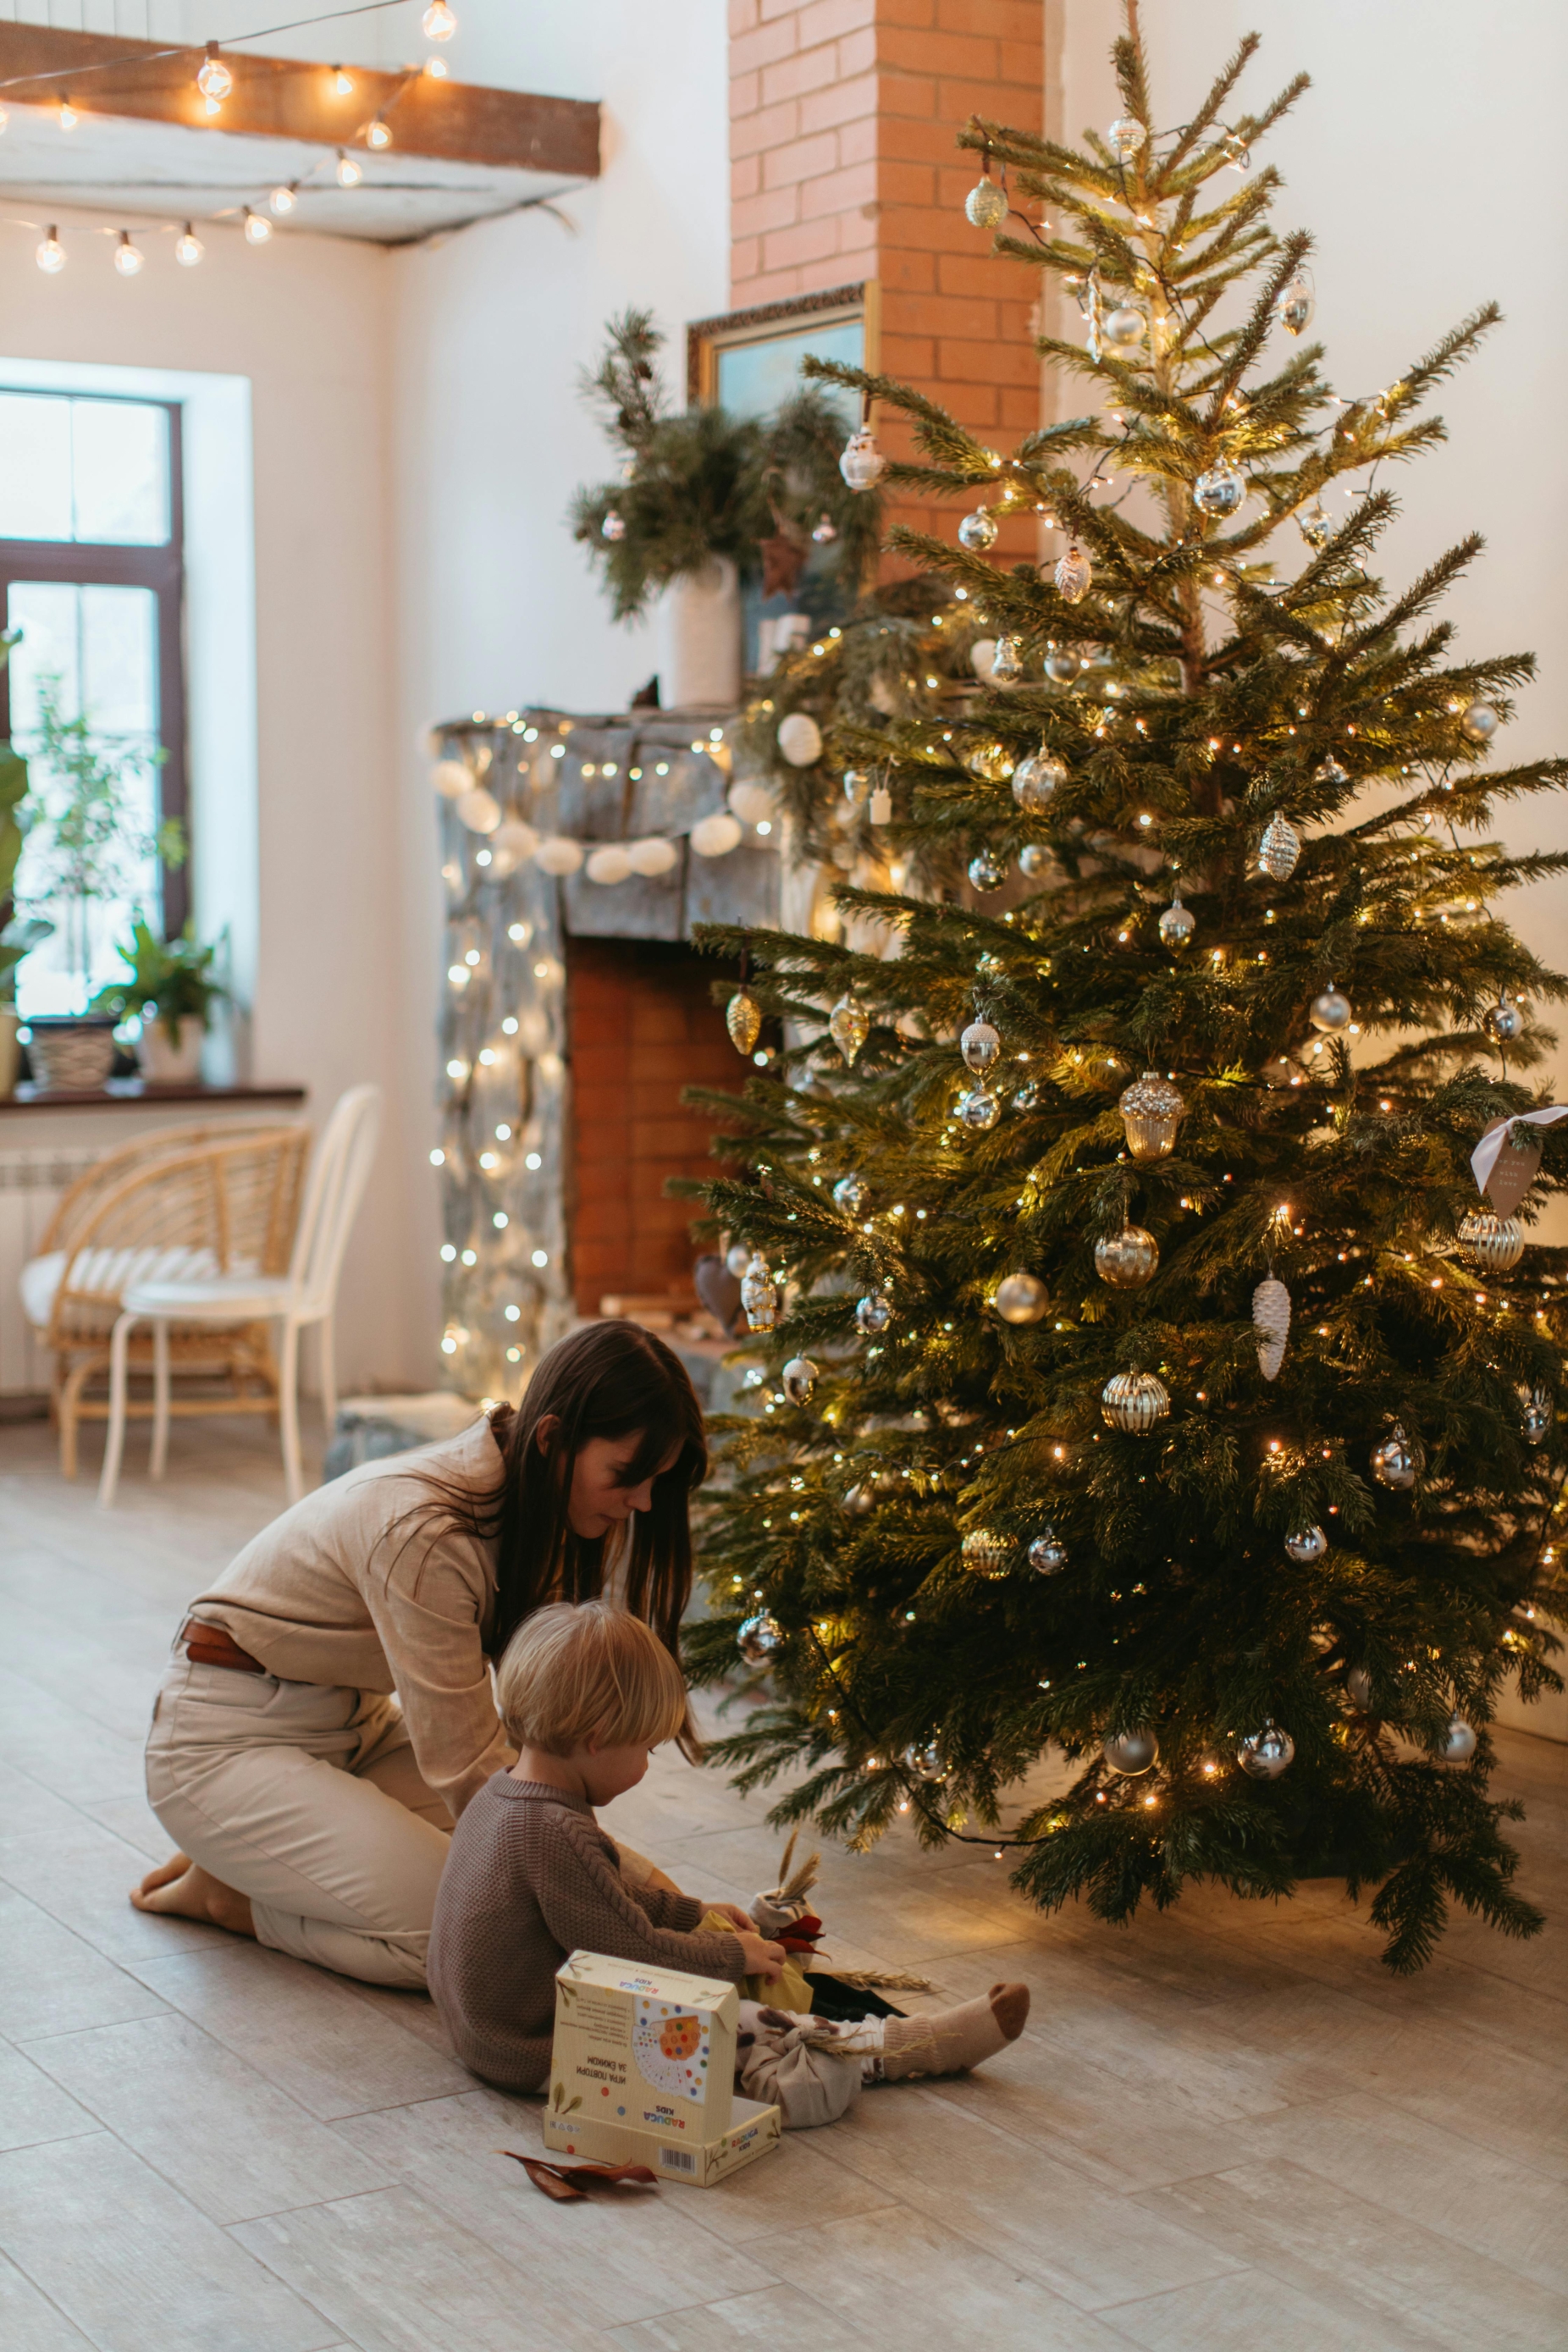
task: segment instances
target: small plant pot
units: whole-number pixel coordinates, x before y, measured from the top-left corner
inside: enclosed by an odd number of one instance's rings
[[[115,1056],[113,1032],[117,1022],[113,1015],[73,1015],[35,1016],[29,1023],[28,1052],[35,1082],[42,1092],[57,1093],[100,1091],[111,1073]]]
[[[13,1096],[20,1067],[21,1049],[17,1034],[19,1020],[13,1005],[0,1006],[0,1099],[6,1099]]]
[[[142,1029],[137,1050],[143,1077],[152,1084],[194,1084],[198,1080],[205,1032],[202,1023],[194,1016],[185,1016],[177,1023],[178,1045],[171,1045],[166,1028],[161,1020],[149,1021]]]

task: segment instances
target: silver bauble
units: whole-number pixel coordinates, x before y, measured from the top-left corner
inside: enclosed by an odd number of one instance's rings
[[[927,1783],[938,1782],[945,1777],[945,1769],[938,1743],[933,1740],[923,1744],[912,1743],[903,1750],[900,1760],[905,1769],[915,1779]]]
[[[870,779],[866,772],[850,767],[842,773],[842,787],[845,797],[851,804],[858,805],[864,800],[869,788]]]
[[[1524,1233],[1517,1219],[1479,1210],[1468,1213],[1459,1225],[1458,1236],[1460,1244],[1476,1265],[1489,1274],[1505,1274],[1520,1262],[1524,1251]]]
[[[1136,1289],[1151,1280],[1159,1265],[1159,1248],[1153,1234],[1140,1226],[1128,1224],[1116,1234],[1097,1241],[1094,1250],[1095,1269],[1100,1279],[1115,1289]]]
[[[1276,1380],[1282,1366],[1290,1325],[1291,1299],[1287,1286],[1271,1275],[1257,1286],[1252,1297],[1252,1319],[1257,1335],[1259,1367],[1266,1380]]]
[[[760,1254],[752,1254],[741,1284],[742,1303],[746,1312],[749,1328],[753,1330],[772,1330],[777,1321],[778,1292],[764,1257]]]
[[[1080,663],[1078,656],[1070,651],[1054,647],[1047,655],[1044,666],[1046,676],[1058,684],[1066,684],[1076,680],[1080,673]]]
[[[986,1133],[996,1125],[1001,1114],[1001,1106],[997,1097],[983,1087],[965,1092],[957,1104],[957,1116],[965,1128],[973,1132]]]
[[[1194,485],[1193,495],[1194,504],[1202,513],[1217,519],[1234,514],[1243,502],[1247,493],[1247,485],[1242,478],[1229,463],[1222,463],[1198,477]]]
[[[890,1320],[892,1310],[888,1301],[880,1294],[871,1293],[864,1296],[858,1301],[855,1312],[856,1324],[862,1333],[875,1335],[884,1330]]]
[[[1321,1527],[1315,1524],[1284,1538],[1284,1549],[1289,1559],[1299,1564],[1310,1564],[1321,1559],[1327,1551],[1328,1540]]]
[[[1027,813],[1039,814],[1047,808],[1059,788],[1068,778],[1067,764],[1043,746],[1038,751],[1026,755],[1015,769],[1012,780],[1013,795],[1017,805]]]
[[[759,1666],[766,1664],[784,1646],[785,1637],[783,1629],[770,1613],[763,1611],[746,1619],[737,1632],[737,1646],[742,1658],[750,1664]]]
[[[1302,537],[1314,551],[1321,549],[1332,534],[1334,526],[1331,519],[1319,498],[1295,519]]]
[[[1037,1082],[1030,1080],[1016,1089],[1013,1098],[1015,1106],[1020,1111],[1028,1112],[1036,1108],[1040,1098],[1040,1088]]]
[[[1009,203],[1005,191],[987,175],[972,188],[965,198],[964,209],[971,225],[984,230],[994,229],[1007,216]]]
[[[1499,1043],[1506,1044],[1513,1042],[1523,1028],[1523,1015],[1517,1004],[1502,999],[1484,1014],[1482,1025]]]
[[[1144,1727],[1111,1735],[1102,1743],[1102,1756],[1111,1769],[1125,1777],[1136,1777],[1150,1769],[1157,1762],[1159,1751],[1157,1739],[1152,1728]]]
[[[1258,853],[1259,868],[1268,877],[1278,881],[1288,880],[1294,871],[1300,854],[1300,837],[1286,817],[1277,811],[1263,832]]]
[[[1076,542],[1069,546],[1055,565],[1053,576],[1057,589],[1066,603],[1075,604],[1082,600],[1091,583],[1093,574],[1091,562]]]
[[[1048,1309],[1048,1293],[1046,1286],[1034,1276],[1020,1272],[1008,1276],[998,1285],[993,1302],[998,1314],[1009,1324],[1016,1326],[1031,1325],[1041,1320]]]
[[[1373,1472],[1378,1482],[1394,1490],[1404,1491],[1414,1486],[1417,1475],[1415,1454],[1401,1423],[1396,1423],[1391,1433],[1373,1449],[1371,1459]]]
[[[852,435],[839,460],[839,470],[848,488],[858,493],[873,488],[885,471],[888,461],[879,449],[874,436],[868,428],[862,427]]]
[[[970,861],[967,871],[971,886],[981,893],[991,893],[1002,887],[1006,879],[1006,866],[989,851],[981,851]]]
[[[1146,126],[1133,116],[1121,116],[1113,121],[1107,131],[1107,142],[1119,162],[1126,163],[1137,155],[1144,146],[1148,136]]]
[[[1349,1026],[1352,1017],[1352,1008],[1347,997],[1336,988],[1329,988],[1316,996],[1309,1008],[1309,1016],[1313,1027],[1321,1033],[1332,1034],[1343,1031]]]
[[[1271,1780],[1279,1777],[1293,1760],[1295,1747],[1292,1736],[1269,1721],[1260,1732],[1242,1738],[1238,1743],[1238,1759],[1243,1769],[1255,1779]]]
[[[845,1510],[854,1516],[866,1516],[874,1508],[875,1490],[873,1483],[866,1481],[857,1483],[846,1491],[843,1502]]]
[[[1500,715],[1493,706],[1478,700],[1468,707],[1460,719],[1460,730],[1468,741],[1479,745],[1489,743],[1500,724]]]
[[[987,509],[982,507],[965,515],[959,522],[956,534],[960,544],[970,551],[981,552],[989,550],[997,539],[999,527],[994,518]]]
[[[838,1179],[832,1188],[832,1197],[836,1205],[847,1215],[858,1217],[862,1213],[869,1199],[869,1187],[859,1174],[852,1171]]]
[[[1195,919],[1178,896],[1163,912],[1158,921],[1158,929],[1162,941],[1173,951],[1184,947],[1192,938],[1196,927]]]
[[[1118,1108],[1123,1122],[1129,1150],[1135,1160],[1150,1160],[1168,1156],[1173,1149],[1178,1125],[1187,1107],[1177,1087],[1151,1069],[1131,1084],[1121,1095]]]
[[[1321,762],[1313,772],[1313,781],[1335,788],[1350,782],[1349,773],[1333,757],[1330,756]]]
[[[997,684],[1010,684],[1017,681],[1024,674],[1024,663],[1019,641],[1016,636],[1004,635],[996,641],[989,673],[991,682]]]
[[[1000,1048],[1000,1034],[992,1024],[978,1018],[963,1031],[960,1042],[961,1053],[965,1066],[977,1075],[983,1075],[996,1061]]]
[[[1468,1761],[1474,1756],[1478,1743],[1476,1731],[1459,1714],[1454,1713],[1438,1751],[1442,1760],[1456,1763]]]
[[[1101,1395],[1101,1418],[1111,1427],[1132,1435],[1146,1435],[1169,1412],[1170,1396],[1163,1382],[1154,1375],[1138,1371],[1115,1375],[1106,1383]]]
[[[1146,331],[1146,322],[1143,313],[1131,303],[1121,303],[1109,312],[1104,319],[1104,332],[1110,343],[1134,348],[1142,342]]]
[[[1041,1575],[1053,1575],[1060,1572],[1068,1563],[1068,1549],[1058,1537],[1053,1527],[1047,1524],[1028,1545],[1027,1556],[1029,1566]]]
[[[990,1580],[996,1580],[1006,1574],[1013,1557],[1014,1546],[1010,1539],[991,1530],[973,1529],[963,1537],[961,1549],[963,1565],[972,1572]]]
[[[818,1376],[818,1367],[813,1360],[805,1357],[795,1357],[785,1362],[781,1372],[782,1385],[788,1402],[802,1406],[811,1400]]]
[[[1521,1390],[1521,1432],[1525,1443],[1532,1447],[1542,1444],[1550,1433],[1555,1419],[1555,1406],[1550,1391],[1538,1385],[1528,1391]]]
[[[1047,845],[1030,843],[1024,845],[1018,853],[1019,868],[1025,876],[1033,878],[1049,875],[1054,869],[1054,854]]]
[[[1281,323],[1292,337],[1299,337],[1310,321],[1315,310],[1315,301],[1310,286],[1303,277],[1298,276],[1287,284],[1276,299],[1275,308]]]

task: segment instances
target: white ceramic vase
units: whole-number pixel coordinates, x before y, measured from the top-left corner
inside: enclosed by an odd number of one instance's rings
[[[198,1081],[205,1033],[200,1020],[189,1015],[178,1021],[178,1045],[171,1045],[164,1024],[155,1019],[144,1024],[138,1046],[138,1056],[144,1079],[154,1084],[193,1084]]]
[[[666,588],[656,608],[656,638],[661,704],[666,709],[731,712],[739,706],[742,689],[742,603],[737,566],[728,558],[713,558],[701,571],[679,576]]]

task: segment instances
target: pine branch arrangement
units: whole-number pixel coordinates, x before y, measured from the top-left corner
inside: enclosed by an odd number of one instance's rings
[[[896,530],[891,543],[949,583],[1009,649],[1018,684],[905,696],[876,732],[895,811],[884,840],[916,878],[903,893],[839,890],[845,917],[882,925],[889,953],[752,932],[750,992],[793,1041],[772,1074],[710,1104],[728,1120],[709,1218],[752,1249],[756,1410],[721,1424],[729,1470],[704,1536],[715,1612],[689,1637],[699,1678],[731,1677],[740,1650],[768,1681],[768,1698],[721,1748],[745,1788],[787,1777],[774,1816],[868,1843],[903,1814],[929,1844],[965,1836],[1007,1853],[1015,1885],[1048,1908],[1079,1895],[1111,1922],[1201,1876],[1262,1896],[1323,1872],[1369,1890],[1396,1971],[1428,1958],[1454,1900],[1514,1936],[1541,1924],[1516,1887],[1487,1724],[1507,1675],[1529,1695],[1560,1685],[1543,1619],[1564,1603],[1553,1516],[1563,1476],[1563,1254],[1524,1237],[1568,1175],[1563,1127],[1508,1129],[1519,1216],[1492,1215],[1469,1166],[1482,1130],[1529,1111],[1567,982],[1528,951],[1496,908],[1504,895],[1565,865],[1489,837],[1498,805],[1562,789],[1568,762],[1491,760],[1532,657],[1458,658],[1439,600],[1479,549],[1469,537],[1405,590],[1373,569],[1395,509],[1387,477],[1442,436],[1426,402],[1496,322],[1484,308],[1386,387],[1340,397],[1310,341],[1310,239],[1270,225],[1279,182],[1251,152],[1306,87],[1226,119],[1257,42],[1243,42],[1190,123],[1159,135],[1135,9],[1115,53],[1123,116],[1076,151],[978,120],[962,136],[1008,184],[995,249],[1050,271],[1079,302],[1086,336],[1044,346],[1083,406],[1004,455],[893,380],[828,365],[816,371],[910,418],[915,454],[887,478],[973,504],[958,544]],[[1037,509],[1056,541],[1039,570],[985,562],[987,510]],[[1037,1804],[1016,1790],[1049,1744],[1078,1767],[1068,1792]],[[828,748],[856,764],[867,747],[852,724]]]

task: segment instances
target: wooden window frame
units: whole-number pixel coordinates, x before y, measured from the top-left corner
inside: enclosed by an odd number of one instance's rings
[[[722,349],[760,344],[784,336],[806,323],[832,324],[857,318],[864,324],[864,366],[874,373],[879,365],[880,289],[877,280],[867,280],[694,321],[687,329],[687,393],[689,406],[709,405],[716,397],[719,352]]]

